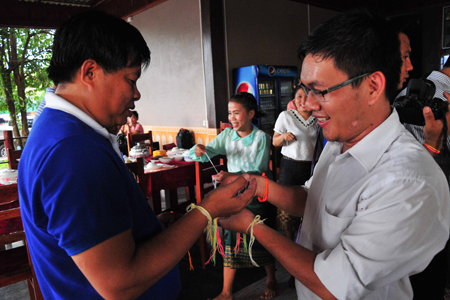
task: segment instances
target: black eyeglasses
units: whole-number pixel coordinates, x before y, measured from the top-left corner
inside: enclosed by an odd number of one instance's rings
[[[341,83],[331,87],[323,91],[311,89],[307,87],[302,83],[299,85],[305,93],[306,97],[308,97],[309,93],[310,92],[311,92],[315,99],[319,102],[326,102],[325,95],[326,94],[332,92],[350,84],[359,79],[367,76],[371,74],[372,73],[365,73],[365,74],[357,76],[353,78],[347,80]]]

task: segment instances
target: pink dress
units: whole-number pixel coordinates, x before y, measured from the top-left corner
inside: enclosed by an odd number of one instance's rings
[[[142,133],[144,133],[144,130],[141,124],[137,123],[133,126],[130,126],[130,130],[131,134]]]

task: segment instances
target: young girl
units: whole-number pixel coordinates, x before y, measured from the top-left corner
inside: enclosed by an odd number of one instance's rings
[[[262,131],[256,127],[252,126],[252,119],[260,117],[256,100],[253,95],[245,92],[236,94],[228,102],[228,118],[233,128],[227,128],[210,143],[206,147],[202,145],[197,145],[190,149],[190,156],[197,161],[207,162],[208,158],[204,153],[206,152],[210,158],[219,155],[227,155],[227,167],[229,172],[238,174],[246,173],[259,174],[265,173],[270,178],[271,172],[269,168],[270,150],[270,137]],[[237,254],[233,253],[236,243],[237,233],[225,231],[225,238],[224,279],[223,291],[214,300],[232,300],[232,293],[233,281],[238,268],[253,267],[248,253],[241,244]],[[252,248],[252,257],[259,266],[264,266],[267,274],[266,286],[261,298],[267,299],[275,297],[277,282],[275,276],[275,258],[256,241]],[[275,228],[276,208],[268,202],[259,202],[256,196],[247,208],[263,219],[267,218],[265,223]],[[228,172],[223,172],[213,177],[220,182],[227,178]]]

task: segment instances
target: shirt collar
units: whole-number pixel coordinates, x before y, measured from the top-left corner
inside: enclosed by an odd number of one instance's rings
[[[402,124],[400,122],[398,114],[394,108],[389,116],[389,117],[354,146],[346,152],[351,155],[369,172],[372,170],[381,158],[388,148],[399,135],[403,128]]]
[[[257,127],[253,126],[252,132],[248,135],[246,137],[242,138],[237,134],[237,131],[233,130],[231,138],[232,142],[233,141],[243,140],[242,141],[245,147],[251,145],[254,139],[256,131],[257,131]]]
[[[110,134],[107,129],[102,126],[83,111],[69,102],[63,98],[53,93],[48,93],[50,94],[46,94],[46,107],[62,111],[74,116],[87,125],[104,138],[108,139],[117,154],[121,157],[121,155],[118,144],[117,139],[115,134]]]
[[[444,73],[440,71],[432,71],[428,77],[426,79],[430,80],[435,83],[436,87],[436,91],[434,97],[436,97],[444,101],[447,101],[446,97],[443,95],[443,91],[439,88],[439,85],[443,87],[447,87],[450,86],[450,78]]]

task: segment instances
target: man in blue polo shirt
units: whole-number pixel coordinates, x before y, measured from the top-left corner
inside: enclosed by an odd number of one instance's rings
[[[121,158],[114,130],[126,122],[140,97],[136,84],[141,74],[141,68],[149,66],[150,52],[145,41],[137,29],[123,20],[104,13],[91,11],[75,16],[64,23],[56,32],[53,47],[53,54],[48,72],[50,78],[57,86],[55,94],[48,94],[46,106],[33,128],[22,155],[19,170],[19,191],[22,215],[31,256],[44,297],[50,299],[176,299],[181,287],[176,265],[198,238],[207,224],[208,219],[233,214],[243,209],[251,200],[255,191],[254,183],[240,196],[232,197],[248,183],[242,176],[226,189],[220,188],[207,196],[199,208],[195,209],[164,232],[156,217]]]

